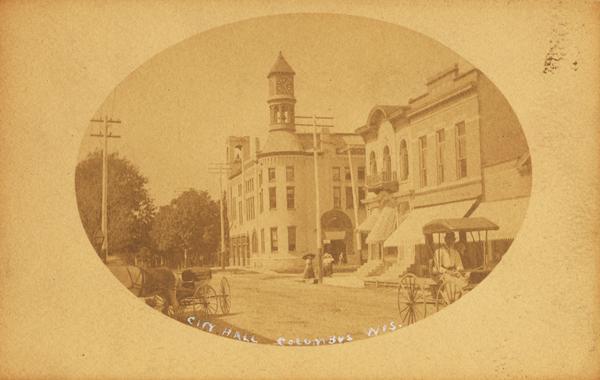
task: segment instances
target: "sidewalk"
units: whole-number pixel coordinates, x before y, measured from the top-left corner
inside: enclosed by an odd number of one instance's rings
[[[330,277],[323,277],[323,285],[356,288],[364,288],[364,281],[358,277],[355,276],[353,272],[344,272],[340,273],[335,273]],[[281,273],[270,270],[260,268],[237,266],[227,266],[224,271],[219,267],[211,268],[214,272],[254,273],[284,278],[297,277],[297,281],[303,281],[301,273],[295,274],[285,273]]]

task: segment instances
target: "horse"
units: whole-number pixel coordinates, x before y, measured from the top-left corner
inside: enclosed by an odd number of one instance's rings
[[[133,294],[137,297],[150,297],[158,294],[164,298],[167,302],[165,307],[171,306],[176,309],[178,306],[176,295],[177,286],[178,282],[177,277],[171,269],[164,267],[152,268],[146,269],[130,265],[108,265],[109,269],[116,278]]]

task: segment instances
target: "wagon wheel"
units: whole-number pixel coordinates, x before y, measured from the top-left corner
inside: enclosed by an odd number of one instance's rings
[[[204,285],[206,286],[199,287],[194,294],[194,298],[198,300],[200,310],[206,315],[213,315],[217,313],[218,307],[218,298],[215,289],[208,285]]]
[[[228,280],[223,276],[220,283],[220,289],[221,293],[219,297],[219,302],[222,314],[228,314],[230,310],[231,304],[231,295],[230,286]]]
[[[426,316],[426,307],[425,292],[421,285],[417,283],[417,278],[414,274],[410,273],[403,276],[400,281],[400,285],[398,289],[398,308],[402,322],[400,323],[408,325],[412,324]]]
[[[438,311],[451,304],[457,301],[462,296],[464,291],[462,286],[455,281],[444,281],[439,288],[436,297],[436,308]]]
[[[179,300],[179,308],[175,312],[174,317],[179,320],[184,320],[187,316],[192,315],[199,317],[199,313],[204,313],[203,303],[201,298],[196,298],[192,296],[189,297],[185,297]]]

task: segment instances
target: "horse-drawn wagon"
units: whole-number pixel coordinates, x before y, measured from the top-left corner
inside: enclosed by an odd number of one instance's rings
[[[153,268],[141,268],[136,266],[118,265],[108,266],[111,271],[134,295],[145,299],[147,304],[161,310],[170,316],[180,319],[190,315],[202,314],[204,316],[216,315],[220,308],[221,314],[229,313],[231,306],[231,291],[228,279],[223,276],[216,286],[214,283],[211,268],[196,267],[184,270],[179,277],[173,270],[165,267]]]
[[[218,286],[218,292],[210,284],[212,276],[211,268],[188,269],[182,272],[182,280],[177,288],[176,295],[180,309],[175,313],[195,314],[200,312],[206,315],[212,315],[217,314],[218,310],[221,309],[221,314],[225,314],[229,313],[231,305],[231,294],[229,282],[226,277],[222,277]]]
[[[499,226],[484,218],[457,218],[455,219],[436,219],[426,224],[423,229],[426,245],[433,258],[428,261],[429,265],[425,273],[420,276],[410,272],[401,276],[398,289],[398,308],[402,324],[411,324],[453,303],[477,285],[493,268],[493,264],[489,259],[487,231],[498,230]],[[441,263],[435,263],[435,256],[439,249],[449,249],[442,244],[442,235],[448,236],[458,232],[461,243],[466,244],[467,236],[471,237],[470,250],[474,250],[474,254],[479,265],[468,269],[452,267],[444,268]]]

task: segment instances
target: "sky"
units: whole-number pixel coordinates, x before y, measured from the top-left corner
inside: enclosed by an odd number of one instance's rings
[[[296,115],[333,115],[335,128],[331,132],[351,132],[365,124],[369,112],[376,104],[399,105],[425,92],[425,79],[457,63],[463,71],[473,66],[446,47],[423,35],[395,25],[359,17],[338,15],[301,14],[263,17],[230,24],[201,33],[160,52],[133,72],[114,89],[93,117],[109,116],[120,119],[122,124],[111,127],[112,132],[123,137],[109,140],[109,153],[116,152],[132,161],[148,180],[148,189],[157,206],[167,204],[187,188],[206,190],[213,196],[218,196],[219,179],[208,172],[208,164],[225,161],[225,140],[229,135],[245,135],[265,137],[268,131],[267,75],[280,50],[296,73],[295,79]],[[101,139],[89,137],[89,133],[98,133],[98,125],[90,125],[81,146],[80,159],[84,159],[88,153],[101,148]]]

